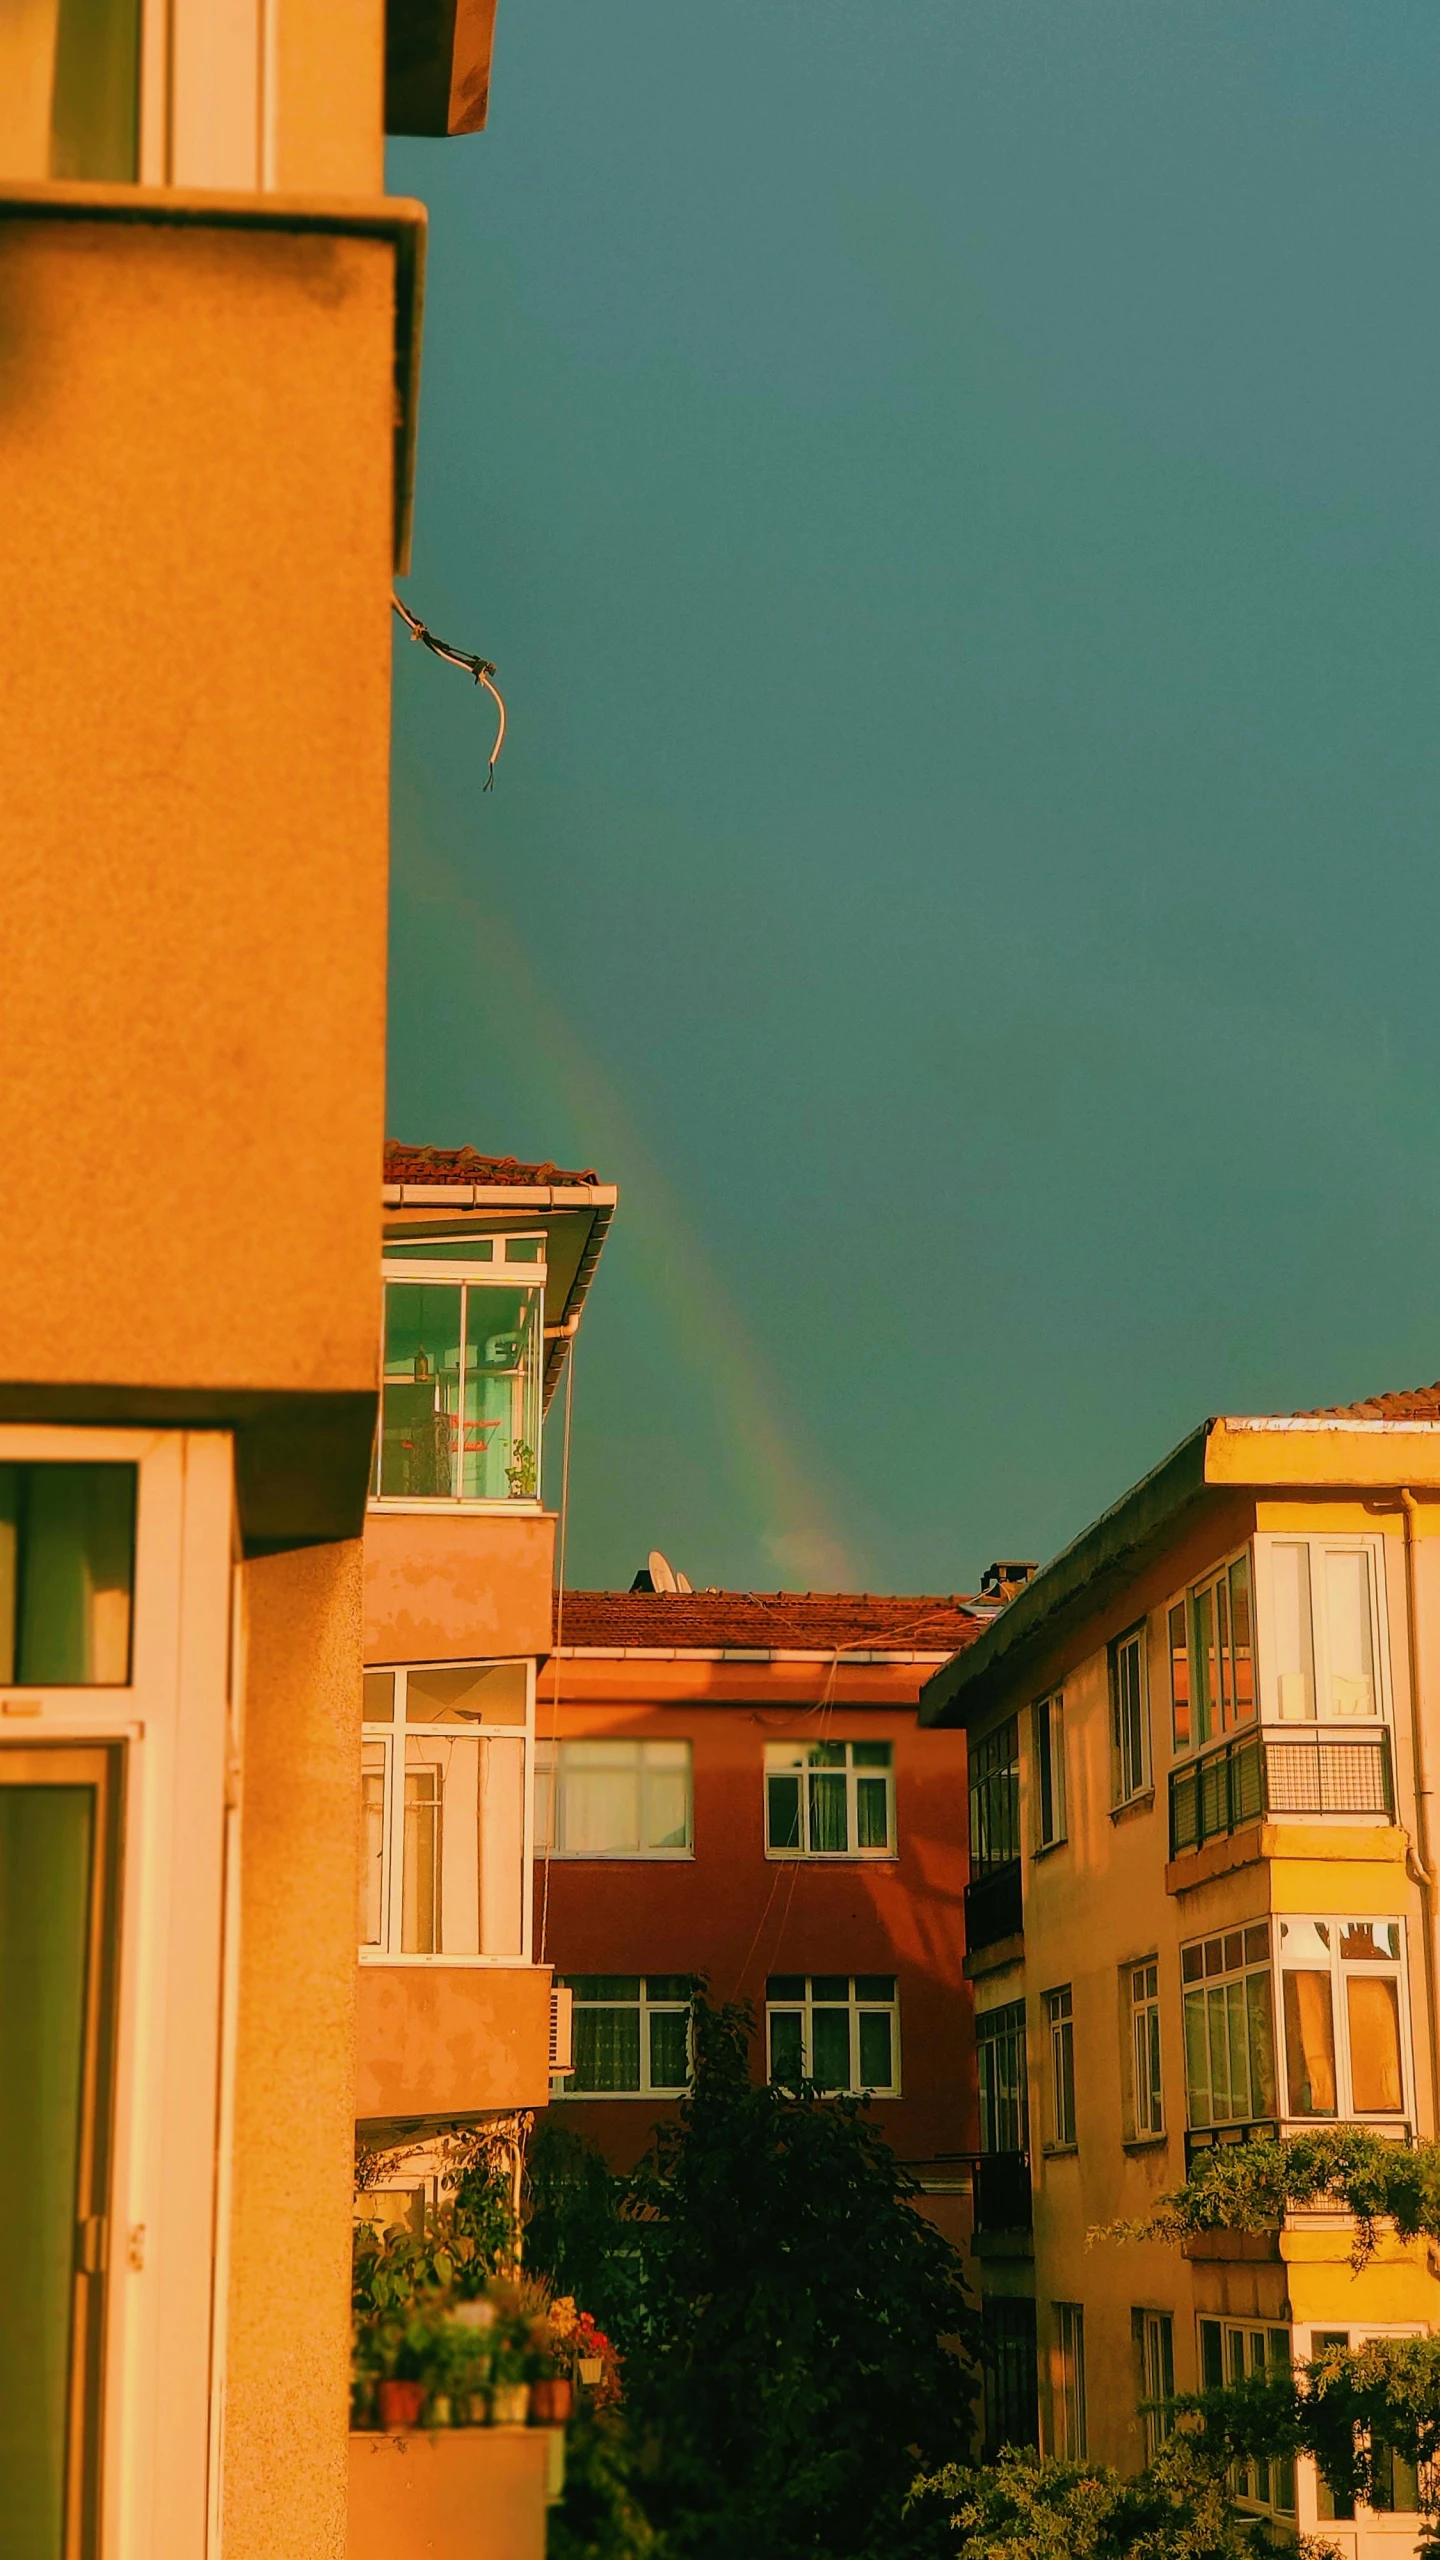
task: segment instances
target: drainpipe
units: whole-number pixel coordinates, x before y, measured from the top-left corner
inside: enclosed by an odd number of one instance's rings
[[[1440,1980],[1440,1911],[1437,1907],[1432,1798],[1424,1714],[1422,1705],[1416,1550],[1417,1497],[1408,1486],[1398,1490],[1403,1513],[1409,1671],[1415,1763],[1417,1844],[1411,1867],[1421,1888],[1425,1920],[1425,1963],[1433,2103],[1432,2136],[1440,2139],[1440,2003],[1436,2003]]]

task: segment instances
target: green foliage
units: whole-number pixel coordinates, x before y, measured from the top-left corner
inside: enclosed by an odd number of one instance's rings
[[[626,2182],[613,2176],[593,2144],[551,2119],[541,2123],[530,2144],[525,2166],[524,2245],[526,2265],[547,2275],[557,2294],[569,2295],[589,2309],[603,2330],[622,2343],[635,2310],[639,2265],[634,2239],[625,2220]]]
[[[585,2287],[623,2348],[627,2421],[646,2453],[636,2490],[674,2560],[864,2560],[948,2549],[942,2518],[904,2510],[915,2471],[963,2457],[971,2442],[976,2324],[956,2253],[912,2203],[916,2188],[858,2102],[751,2083],[749,2010],[694,2003],[694,2087],[637,2171],[604,2195],[595,2173],[571,2157],[549,2166],[528,2227],[528,2258]],[[609,2284],[584,2263],[589,2249],[609,2251]]]
[[[663,2560],[664,2546],[645,2510],[641,2464],[632,2430],[622,2409],[581,2406],[567,2433],[565,2485],[561,2501],[548,2513],[546,2560]]]
[[[1109,2470],[1006,2448],[992,2469],[953,2467],[915,2483],[914,2503],[946,2509],[952,2548],[961,2543],[966,2560],[1250,2560],[1270,2548],[1261,2529],[1235,2515],[1225,2484],[1226,2458],[1179,2433],[1162,2446],[1151,2468],[1132,2478]]]
[[[1393,2221],[1402,2239],[1424,2234],[1440,2239],[1440,2142],[1403,2145],[1359,2127],[1336,2127],[1292,2137],[1218,2145],[1198,2153],[1185,2184],[1160,2198],[1144,2221],[1116,2223],[1097,2237],[1178,2241],[1211,2230],[1253,2231],[1277,2228],[1287,2207],[1341,2206],[1356,2216],[1355,2264],[1363,2264],[1373,2253],[1380,2221]]]
[[[1182,2404],[1197,2413],[1208,2443],[1222,2461],[1243,2455],[1310,2454],[1337,2497],[1372,2504],[1391,2455],[1418,2472],[1423,2497],[1428,2468],[1440,2461],[1440,2338],[1372,2339],[1355,2348],[1330,2347],[1292,2372],[1271,2372]]]

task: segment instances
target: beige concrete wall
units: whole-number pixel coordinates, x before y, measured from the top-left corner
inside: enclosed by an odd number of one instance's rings
[[[375,1384],[385,962],[394,250],[385,239],[45,216],[0,205],[0,489],[12,610],[0,622],[0,807],[7,895],[0,911],[0,1071],[7,1097],[7,1177],[0,1258],[0,1380],[365,1393]],[[338,50],[334,9],[282,10],[292,40]]]
[[[397,2560],[397,2554],[424,2553],[432,2560],[472,2560],[483,2549],[484,2560],[543,2560],[547,2499],[558,2494],[563,2474],[563,2439],[557,2430],[538,2428],[465,2429],[400,2435],[358,2434],[350,2442],[350,2560]]]
[[[542,2108],[549,2100],[549,1998],[552,1976],[549,1967],[449,1967],[430,1963],[414,1966],[360,1966],[357,2009],[355,2115],[362,2124],[473,2113],[489,2109]]]
[[[412,1662],[490,1655],[507,1657],[543,1655],[550,1647],[555,1515],[385,1513],[372,1510],[366,1519],[364,1543],[364,1639],[366,1663]]]
[[[224,2544],[227,2560],[339,2560],[345,2541],[354,2111],[353,2066],[360,1717],[360,1551],[357,1543],[265,1559],[245,1568],[247,1647],[243,1742],[242,1872],[225,2409]]]

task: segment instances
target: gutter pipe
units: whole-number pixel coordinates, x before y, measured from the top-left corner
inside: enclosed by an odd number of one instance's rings
[[[1417,1497],[1410,1487],[1398,1489],[1404,1524],[1409,1679],[1415,1764],[1417,1852],[1411,1864],[1421,1889],[1425,1918],[1425,1967],[1431,2070],[1432,2136],[1440,2139],[1440,1913],[1437,1902],[1432,1806],[1433,1796],[1422,1701],[1416,1551]]]

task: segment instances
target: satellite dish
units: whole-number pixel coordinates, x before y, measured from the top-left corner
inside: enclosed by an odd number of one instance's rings
[[[662,1552],[658,1550],[651,1550],[647,1560],[652,1590],[657,1593],[675,1594],[679,1587],[675,1572]]]
[[[676,1589],[679,1594],[693,1594],[693,1586],[687,1576],[682,1572],[676,1572]]]

